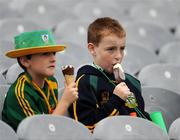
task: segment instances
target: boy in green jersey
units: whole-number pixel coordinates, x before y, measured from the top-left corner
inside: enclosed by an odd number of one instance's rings
[[[11,86],[8,91],[4,104],[2,115],[2,120],[9,124],[16,131],[19,123],[25,118],[37,114],[45,114],[64,115],[71,103],[72,103],[78,98],[78,94],[77,89],[75,82],[73,82],[69,85],[65,86],[64,92],[59,102],[58,99],[58,87],[56,79],[53,77],[55,70],[56,62],[56,58],[55,56],[56,52],[63,51],[66,47],[61,45],[56,45],[53,37],[51,32],[47,30],[38,30],[40,31],[26,32],[21,34],[15,37],[15,50],[9,51],[6,55],[11,58],[17,58],[18,63],[24,70],[24,72],[20,74],[15,82]]]

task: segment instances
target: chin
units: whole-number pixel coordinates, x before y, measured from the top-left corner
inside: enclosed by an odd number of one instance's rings
[[[47,77],[52,76],[54,76],[54,73],[47,73],[46,75]]]

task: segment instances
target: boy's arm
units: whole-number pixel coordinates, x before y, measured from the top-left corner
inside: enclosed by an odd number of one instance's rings
[[[95,94],[94,88],[89,84],[88,76],[84,76],[79,80],[78,87],[79,98],[69,109],[71,117],[72,117],[76,120],[81,122],[86,125],[89,129],[93,129],[94,128],[96,123],[105,118],[109,116],[114,116],[119,114],[119,112],[117,110],[117,109],[120,105],[124,103],[124,101],[117,96],[113,94],[107,103],[104,104],[100,106],[97,101]]]

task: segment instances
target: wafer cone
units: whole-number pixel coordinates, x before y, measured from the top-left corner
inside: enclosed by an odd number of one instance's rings
[[[74,67],[71,65],[67,65],[63,67],[62,66],[62,71],[67,85],[68,85],[74,81]]]
[[[74,75],[64,75],[65,80],[67,85],[68,85],[74,81]]]

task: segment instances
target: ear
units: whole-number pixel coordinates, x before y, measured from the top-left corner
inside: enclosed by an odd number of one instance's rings
[[[92,43],[88,43],[88,49],[92,56],[95,56],[96,54],[95,49],[95,45]]]
[[[22,65],[27,68],[30,66],[29,61],[25,56],[21,57],[20,56],[19,60]]]

